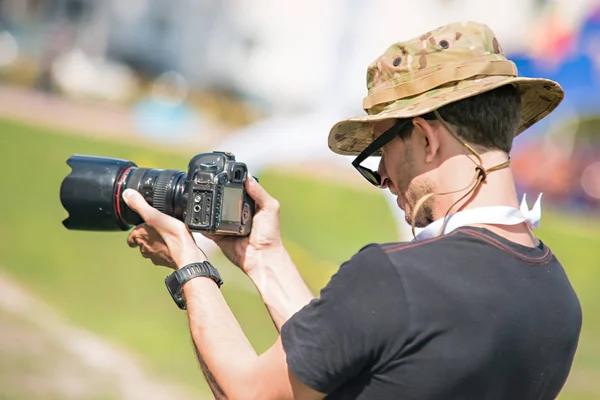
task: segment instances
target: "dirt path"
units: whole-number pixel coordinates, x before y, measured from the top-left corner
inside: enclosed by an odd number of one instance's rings
[[[41,300],[34,297],[0,271],[0,399],[51,399],[76,400],[99,399],[148,400],[184,400],[196,398],[177,385],[149,374],[138,360],[127,351],[91,333],[67,324]]]

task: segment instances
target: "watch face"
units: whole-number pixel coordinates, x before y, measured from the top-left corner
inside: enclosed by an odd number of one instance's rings
[[[177,294],[179,288],[179,284],[178,280],[175,275],[170,275],[166,280],[166,285],[168,289],[172,296]]]

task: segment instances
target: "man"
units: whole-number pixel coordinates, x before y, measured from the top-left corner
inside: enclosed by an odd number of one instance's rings
[[[547,80],[518,78],[514,65],[503,56],[502,50],[491,29],[473,22],[444,26],[409,41],[393,45],[368,68],[368,95],[363,104],[368,115],[336,123],[329,136],[329,147],[338,154],[358,155],[353,164],[373,185],[391,190],[413,228],[424,228],[411,243],[368,244],[342,266],[315,300],[282,245],[278,224],[278,203],[251,177],[245,186],[258,205],[250,238],[213,237],[224,253],[253,280],[281,334],[275,344],[261,356],[254,352],[219,291],[220,278],[209,264],[191,268],[191,272],[214,279],[190,279],[182,285],[191,331],[203,372],[217,398],[238,399],[463,399],[554,399],[565,383],[576,350],[582,319],[579,302],[559,261],[532,232],[539,218],[519,207],[507,157],[514,137],[552,111],[564,96],[559,84]],[[155,263],[177,269],[207,260],[182,223],[148,206],[140,195],[129,190],[124,195],[127,202],[146,222],[131,233],[127,241]],[[382,156],[377,173],[361,166],[359,162],[372,155]]]

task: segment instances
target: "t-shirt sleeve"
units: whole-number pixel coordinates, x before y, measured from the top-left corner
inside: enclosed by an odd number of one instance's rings
[[[389,259],[379,245],[373,244],[365,247],[343,265],[321,292],[319,298],[312,301],[289,319],[281,328],[281,338],[286,354],[288,367],[304,384],[322,393],[329,394],[344,383],[358,376],[363,372],[375,370],[398,344],[407,331],[408,311],[400,277]]]

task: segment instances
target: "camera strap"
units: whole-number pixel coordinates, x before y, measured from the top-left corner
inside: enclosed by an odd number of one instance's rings
[[[522,223],[526,223],[532,229],[539,228],[539,224],[541,219],[541,200],[542,194],[539,195],[533,207],[529,209],[527,203],[525,194],[524,194],[519,209],[507,206],[497,206],[481,207],[463,210],[450,215],[448,217],[439,219],[430,224],[418,233],[412,241],[420,241],[432,238],[439,235],[443,225],[443,232],[440,234],[446,234],[462,226],[477,224],[516,225]]]

